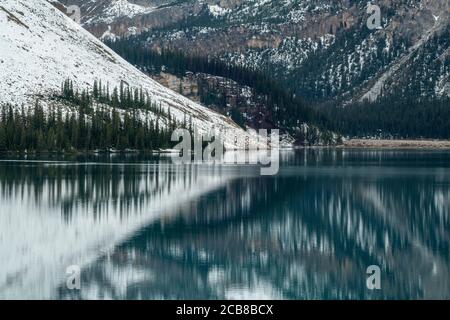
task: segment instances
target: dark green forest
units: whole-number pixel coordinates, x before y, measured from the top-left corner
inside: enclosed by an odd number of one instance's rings
[[[322,106],[321,109],[328,119],[331,126],[329,129],[344,133],[351,137],[372,137],[392,139],[400,139],[404,138],[417,139],[423,138],[444,139],[450,139],[450,99],[443,99],[427,101],[418,101],[414,99],[407,100],[401,99],[385,99],[385,98],[373,103],[365,102],[351,104],[344,107]]]

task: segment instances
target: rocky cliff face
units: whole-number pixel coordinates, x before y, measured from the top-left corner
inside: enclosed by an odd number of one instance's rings
[[[372,101],[384,95],[411,95],[415,98],[432,98],[450,95],[449,5],[447,0],[382,0],[374,2],[380,9],[380,25],[369,29],[367,22],[375,12],[368,11],[367,1],[357,0],[328,1],[322,0],[212,0],[146,1],[106,0],[102,1],[80,0],[66,0],[62,2],[80,5],[82,12],[82,21],[85,27],[97,36],[123,36],[133,34],[143,34],[142,40],[149,46],[155,48],[167,47],[204,55],[217,56],[226,61],[261,69],[270,69],[272,75],[298,94],[312,101],[339,101],[343,103],[367,99]]]

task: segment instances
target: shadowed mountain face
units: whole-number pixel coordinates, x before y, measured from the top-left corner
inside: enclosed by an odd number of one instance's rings
[[[142,34],[141,40],[143,44],[156,49],[170,48],[196,54],[220,57],[224,61],[264,70],[270,70],[270,74],[301,96],[314,102],[376,100],[382,97],[422,99],[438,98],[450,95],[449,20],[449,5],[447,0],[386,0],[377,2],[381,10],[380,28],[368,29],[367,22],[373,12],[367,12],[367,1],[357,0],[336,1],[314,0],[226,0],[143,1],[107,0],[103,1],[73,0],[64,2],[81,6],[84,26],[98,37]]]
[[[266,298],[355,299],[378,298],[449,298],[450,260],[450,183],[448,154],[436,152],[342,151],[309,151],[283,154],[280,176],[263,178],[236,168],[215,171],[207,168],[186,171],[159,170],[159,174],[149,173],[138,165],[100,170],[76,169],[78,175],[68,174],[75,169],[68,167],[35,170],[31,167],[18,166],[21,174],[10,175],[11,167],[0,172],[2,204],[15,197],[25,199],[38,198],[40,191],[22,193],[23,188],[44,185],[55,191],[48,194],[51,202],[37,201],[34,205],[41,210],[52,208],[52,216],[62,215],[61,224],[69,235],[73,225],[82,218],[97,217],[97,226],[112,224],[117,213],[123,218],[121,225],[142,216],[151,218],[135,225],[132,231],[106,245],[94,241],[98,256],[82,267],[82,291],[67,291],[63,279],[55,296],[60,298],[129,299]],[[366,268],[371,265],[379,265],[382,275],[381,290],[371,291],[366,288]],[[177,199],[162,201],[168,187]],[[100,199],[116,210],[98,210]],[[191,197],[182,196],[194,188],[200,191]],[[63,190],[72,196],[55,197]],[[4,292],[8,292],[17,282],[12,281]],[[89,232],[100,233],[106,229],[100,227]],[[66,209],[72,206],[76,209],[69,216]],[[63,235],[58,243],[65,241]]]

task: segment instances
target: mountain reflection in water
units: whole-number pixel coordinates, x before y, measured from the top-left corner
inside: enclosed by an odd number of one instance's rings
[[[10,162],[0,163],[0,230],[15,241],[0,238],[0,255],[8,254],[8,259],[14,261],[20,256],[25,265],[12,262],[0,264],[0,297],[17,296],[34,286],[31,296],[70,299],[263,299],[377,299],[450,298],[450,154],[443,152],[391,151],[308,150],[282,153],[280,175],[262,178],[256,168],[241,167],[175,166],[164,160],[137,159],[107,163],[50,163]],[[65,289],[65,266],[82,264],[82,286],[80,292]],[[379,264],[382,272],[382,290],[369,291],[366,286],[366,267]],[[35,239],[46,239],[39,248]],[[15,226],[21,226],[17,232],[7,231]],[[36,258],[36,252],[44,252],[43,257]]]

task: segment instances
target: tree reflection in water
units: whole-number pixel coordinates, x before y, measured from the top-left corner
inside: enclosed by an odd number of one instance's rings
[[[230,180],[225,185],[182,206],[172,218],[157,221],[142,230],[85,270],[86,290],[81,291],[77,297],[128,299],[149,299],[282,298],[295,299],[450,298],[450,220],[450,183],[448,155],[442,159],[434,154],[415,154],[413,158],[409,153],[379,152],[346,155],[344,151],[335,153],[323,151],[303,154],[284,160],[286,165],[278,177],[242,177]],[[375,264],[382,268],[382,291],[369,291],[366,286],[366,267]],[[61,296],[67,298],[74,296],[61,289]]]
[[[33,285],[40,289],[33,294],[67,299],[78,298],[147,299],[284,298],[293,299],[450,298],[450,155],[443,152],[308,150],[283,153],[280,175],[272,177],[260,177],[257,170],[246,167],[171,166],[170,162],[127,161],[114,164],[56,164],[0,163],[1,231],[14,239],[24,237],[24,241],[0,241],[0,254],[8,253],[13,262],[1,264],[5,271],[0,278],[0,296],[11,296],[11,292],[21,293]],[[48,285],[34,272],[21,270],[17,261],[36,262],[27,252],[37,249],[36,239],[52,230],[44,247],[49,256],[41,259],[41,271],[62,272],[60,260],[75,252],[83,264],[81,292],[65,290],[63,281],[57,279]],[[382,290],[372,292],[366,288],[366,268],[374,263],[382,269]],[[84,239],[74,250],[59,250],[58,244]],[[14,222],[23,227],[25,219],[30,223],[15,233],[8,231]],[[25,246],[27,250],[19,260],[17,253]],[[110,237],[99,237],[105,230]],[[51,286],[59,287],[55,296]]]

